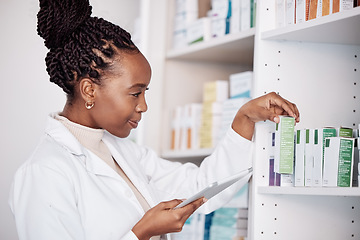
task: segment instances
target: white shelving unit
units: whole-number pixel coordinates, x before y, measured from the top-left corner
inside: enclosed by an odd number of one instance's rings
[[[323,17],[299,24],[274,30],[275,18],[275,0],[257,0],[256,29],[206,42],[195,44],[185,49],[169,50],[165,53],[163,82],[164,98],[162,118],[162,156],[171,159],[184,159],[201,158],[211,153],[211,150],[187,151],[169,151],[170,121],[169,113],[175,106],[192,102],[201,102],[203,82],[220,79],[228,79],[229,74],[249,70],[254,70],[254,97],[273,91],[277,92],[282,96],[296,103],[301,113],[301,122],[295,128],[313,128],[329,126],[340,126],[357,127],[360,121],[360,7],[347,11]],[[326,239],[330,240],[347,239],[351,240],[360,239],[360,188],[320,188],[268,187],[268,133],[274,124],[267,122],[256,123],[254,167],[254,173],[250,188],[249,240],[281,240]],[[174,1],[168,1],[169,14],[168,19],[172,19]],[[185,91],[186,97],[181,96]]]
[[[255,37],[254,72],[255,76],[255,95],[259,96],[270,91],[278,92],[282,96],[296,103],[301,113],[301,122],[295,127],[298,129],[331,126],[341,126],[357,127],[360,121],[360,27],[360,7],[347,11],[312,20],[307,22],[278,29],[274,29],[275,9],[274,1],[258,1],[257,26]],[[360,239],[360,188],[318,188],[268,187],[268,170],[267,135],[273,126],[271,123],[259,123],[256,127],[255,143],[254,176],[252,181],[250,239],[294,239]]]
[[[229,63],[248,64],[253,62],[254,46],[254,42],[255,28],[252,28],[246,31],[234,34],[230,34],[223,37],[214,38],[206,42],[201,42],[194,44],[182,49],[174,49],[170,50],[166,57],[169,59],[187,60],[194,61],[194,60],[201,61],[205,61],[220,62]]]
[[[177,106],[189,103],[195,103],[202,102],[203,83],[216,80],[228,80],[230,74],[236,73],[253,69],[254,47],[255,29],[249,29],[249,30],[212,39],[208,41],[196,43],[181,49],[172,49],[169,46],[165,57],[164,68],[164,93],[163,98],[166,99],[162,107],[164,111],[162,116],[163,122],[163,129],[165,129],[162,134],[162,157],[181,159],[187,159],[204,157],[195,152],[193,157],[190,152],[181,153],[177,152],[173,153],[168,151],[170,143],[170,112]],[[167,1],[169,25],[171,25],[174,12],[175,0]],[[172,25],[168,29],[168,45],[171,46],[171,39]],[[180,96],[180,93],[186,93],[186,97]]]
[[[226,71],[236,72],[237,71],[232,69],[242,68],[237,66],[245,65],[245,68],[251,69],[253,62],[255,28],[252,28],[246,31],[227,35],[223,37],[215,38],[205,42],[200,42],[181,49],[170,49],[166,56],[169,65],[172,64],[186,70],[187,66],[182,66],[183,64],[188,62],[192,65],[194,64],[199,67],[205,67],[209,64],[218,66],[216,68],[219,73],[225,72],[225,78],[227,79],[229,74]],[[164,150],[161,156],[167,159],[175,160],[190,161],[195,160],[196,162],[212,153],[213,149],[199,149],[195,150]],[[211,77],[208,78],[198,79],[196,83],[197,93],[193,95],[198,97],[193,101],[201,102],[202,87],[202,83],[206,81],[214,80],[217,78]],[[172,73],[169,79],[174,79]],[[232,70],[226,70],[230,67]]]

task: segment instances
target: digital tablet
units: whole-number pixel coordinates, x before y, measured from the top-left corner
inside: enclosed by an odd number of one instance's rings
[[[214,182],[207,187],[196,194],[185,200],[174,208],[175,209],[180,208],[200,198],[204,197],[209,200],[211,198],[230,186],[240,180],[243,179],[243,181],[242,181],[244,185],[247,183],[250,178],[252,174],[252,168],[249,168],[237,174],[231,176],[220,181],[218,181]]]

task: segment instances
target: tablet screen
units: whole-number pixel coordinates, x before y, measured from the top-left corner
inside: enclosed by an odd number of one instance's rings
[[[239,173],[219,181],[215,182],[211,184],[207,187],[191,197],[185,200],[174,208],[175,209],[180,208],[202,197],[204,197],[209,200],[211,198],[224,190],[233,184],[241,180],[244,186],[247,183],[250,178],[252,174],[252,168],[249,168]]]

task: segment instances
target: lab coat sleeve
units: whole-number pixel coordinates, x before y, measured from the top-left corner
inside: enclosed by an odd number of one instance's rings
[[[10,198],[9,203],[15,217],[19,240],[83,240],[88,239],[83,229],[82,222],[77,206],[77,197],[70,179],[64,172],[46,165],[36,164],[26,164],[17,171],[10,194]],[[124,236],[118,240],[139,240],[131,230]]]
[[[151,180],[162,195],[162,199],[169,200],[175,198],[187,198],[199,191],[203,189],[211,183],[233,175],[252,166],[252,153],[253,143],[237,134],[233,129],[229,129],[225,137],[219,143],[212,154],[206,158],[204,160],[199,167],[191,163],[182,164],[165,160],[157,157],[153,151],[148,150],[146,160],[143,164],[147,172],[147,174],[151,176]],[[210,212],[222,206],[234,196],[241,187],[235,184],[212,199],[205,204],[203,212]]]

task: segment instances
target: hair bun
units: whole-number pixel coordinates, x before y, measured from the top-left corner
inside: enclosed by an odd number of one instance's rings
[[[40,9],[37,15],[38,20],[37,29],[38,33],[45,41],[45,46],[50,49],[64,46],[69,35],[77,29],[80,24],[87,20],[91,16],[92,8],[89,3],[89,0],[40,0]]]

